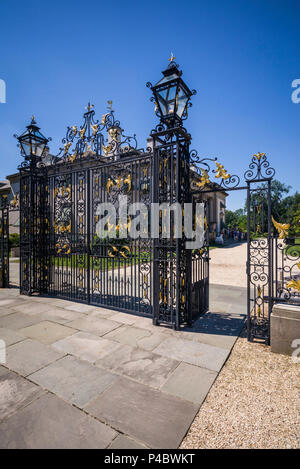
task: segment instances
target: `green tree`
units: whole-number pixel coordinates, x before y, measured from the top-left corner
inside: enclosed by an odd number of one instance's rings
[[[239,209],[235,211],[226,210],[226,227],[229,229],[238,228],[243,231],[247,231],[247,217],[244,213],[244,209]]]
[[[297,210],[295,211],[293,219],[292,219],[290,228],[289,233],[293,235],[294,236],[296,236],[300,235],[300,204],[299,202]]]
[[[227,228],[231,228],[235,227],[238,221],[238,217],[237,216],[236,211],[226,210],[226,224]]]

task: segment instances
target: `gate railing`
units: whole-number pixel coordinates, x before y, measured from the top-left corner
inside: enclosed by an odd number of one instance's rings
[[[9,288],[9,206],[6,195],[0,198],[0,288]]]
[[[278,234],[273,236],[272,242],[273,256],[274,260],[273,269],[273,298],[274,302],[280,302],[289,304],[300,305],[300,236],[295,235],[291,236],[281,231],[282,235]]]

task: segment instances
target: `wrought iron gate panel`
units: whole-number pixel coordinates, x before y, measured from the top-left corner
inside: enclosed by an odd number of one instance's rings
[[[50,220],[49,245],[50,246],[48,254],[50,271],[49,276],[49,293],[65,298],[84,301],[88,301],[88,264],[89,256],[88,213],[87,209],[88,193],[88,170],[79,168],[77,171],[63,172],[48,176]]]
[[[260,339],[269,344],[270,338],[270,316],[272,311],[273,301],[273,249],[271,217],[272,216],[271,195],[271,182],[275,172],[264,153],[259,153],[254,155],[245,176],[247,183],[247,330],[248,340]]]
[[[98,210],[101,203],[110,203],[118,210],[119,196],[127,196],[128,207],[133,203],[144,203],[148,210],[151,202],[151,154],[107,163],[88,165],[84,168],[58,171],[49,170],[48,182],[49,194],[48,198],[50,227],[48,255],[49,275],[48,293],[62,298],[77,300],[93,304],[152,315],[152,241],[149,235],[149,222],[147,218],[147,230],[136,239],[127,238],[123,239],[118,236],[119,223],[117,221],[117,238],[111,239],[101,235],[97,227],[101,217]],[[134,221],[133,216],[128,216],[126,226],[127,230]]]
[[[202,314],[208,311],[209,307],[209,234],[207,221],[209,217],[208,211],[209,209],[207,201],[204,201],[204,224],[205,234],[203,247],[192,251],[192,319],[195,320]],[[201,202],[193,197],[193,198],[193,203]],[[198,223],[196,219],[194,223]]]
[[[26,294],[41,293],[45,293],[47,289],[48,278],[46,258],[47,242],[46,244],[45,236],[49,227],[46,223],[47,219],[44,215],[47,213],[46,208],[47,190],[45,172],[42,168],[21,167],[20,174],[20,292]]]
[[[149,217],[151,198],[151,170],[152,160],[150,154],[142,157],[121,160],[97,167],[91,170],[92,203],[91,220],[91,303],[117,309],[143,313],[152,316],[152,242],[149,229],[150,225]],[[116,228],[116,238],[102,237],[99,231],[100,219],[99,207],[101,203],[110,203],[118,210],[120,197],[126,198],[128,206],[135,203],[142,203],[148,210],[142,214],[144,222],[138,226],[140,233],[137,239],[123,235],[122,231],[129,232],[132,224],[136,222],[132,214],[127,214],[125,219],[118,218]],[[108,219],[107,224],[108,231],[113,228],[112,221]]]
[[[0,286],[3,288],[9,288],[9,208],[6,197],[2,197],[0,200],[0,277]]]
[[[248,336],[249,340],[260,339],[267,341],[269,337],[270,317],[273,303],[272,300],[272,243],[271,226],[270,222],[271,218],[270,183],[268,180],[267,187],[260,188],[249,186],[247,199],[248,215],[247,277],[248,281]]]

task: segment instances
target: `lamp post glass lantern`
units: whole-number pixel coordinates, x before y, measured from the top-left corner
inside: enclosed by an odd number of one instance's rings
[[[21,150],[21,154],[24,155],[26,160],[31,160],[40,161],[41,158],[49,141],[40,131],[40,128],[36,124],[34,117],[32,117],[31,123],[26,128],[27,130],[21,135],[16,137],[19,142]]]
[[[172,55],[168,66],[162,73],[164,77],[153,86],[149,83],[148,85],[151,89],[153,93],[152,101],[155,101],[155,112],[168,127],[182,125],[182,121],[187,118],[187,110],[191,103],[189,102],[192,95],[196,94],[195,90],[191,91],[182,79],[182,72],[178,68],[178,64],[175,63],[173,55]]]

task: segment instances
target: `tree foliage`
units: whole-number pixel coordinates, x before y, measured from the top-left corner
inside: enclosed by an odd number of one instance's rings
[[[297,192],[293,195],[287,195],[290,191],[291,187],[277,180],[273,180],[271,183],[271,212],[274,219],[280,223],[286,223],[290,224],[290,235],[300,235],[300,193]],[[244,210],[240,209],[233,212],[229,210],[226,211],[226,224],[229,229],[238,227],[243,231],[247,231],[247,200],[245,203]],[[264,213],[267,213],[267,209],[268,203],[266,195],[266,191],[259,192],[252,194],[251,203],[252,209],[250,213],[251,224],[252,226],[253,214],[253,206],[261,206]],[[261,227],[263,231],[267,231],[267,216],[264,219],[264,226]],[[267,182],[261,186],[263,189],[267,189]]]

